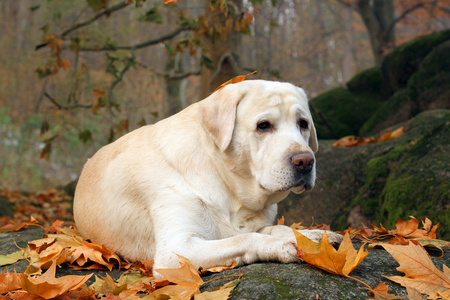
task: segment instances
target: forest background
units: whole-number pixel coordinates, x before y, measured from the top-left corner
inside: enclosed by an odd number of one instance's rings
[[[65,184],[77,178],[85,161],[102,146],[138,127],[156,122],[203,98],[223,82],[237,75],[258,71],[252,78],[287,81],[304,88],[310,98],[335,87],[344,85],[355,73],[380,63],[383,56],[396,46],[415,37],[450,27],[450,0],[444,0],[274,0],[270,1],[224,0],[187,0],[166,4],[161,0],[134,1],[104,0],[70,1],[42,0],[16,1],[0,1],[1,46],[0,58],[0,188],[36,191]]]

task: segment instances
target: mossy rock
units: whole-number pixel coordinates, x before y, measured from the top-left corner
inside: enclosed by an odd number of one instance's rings
[[[450,109],[450,54],[450,40],[438,46],[429,53],[421,63],[417,72],[413,74],[408,82],[408,87],[416,92],[418,106],[421,111],[440,108],[446,109]]]
[[[334,230],[343,230],[349,226],[360,227],[362,222],[367,225],[375,221],[391,228],[398,219],[409,219],[410,214],[419,219],[426,216],[435,223],[441,222],[438,232],[439,238],[450,239],[450,156],[450,110],[435,110],[421,113],[409,121],[398,126],[404,126],[405,133],[399,137],[391,140],[352,148],[335,147],[331,146],[332,141],[320,141],[319,150],[316,155],[318,180],[313,190],[299,195],[291,194],[279,204],[279,215],[285,217],[286,223],[301,222],[306,226],[312,222],[311,216],[316,223],[331,223]]]
[[[362,71],[353,76],[346,84],[348,88],[351,92],[358,93],[372,93],[381,95],[382,83],[382,74],[381,67],[377,66]]]
[[[382,62],[383,82],[383,91],[385,95],[390,95],[397,91],[406,87],[410,78],[418,69],[421,62],[435,47],[450,39],[450,30],[444,30],[414,39],[399,46],[386,56]]]
[[[395,93],[389,100],[382,103],[360,128],[358,135],[362,136],[371,135],[379,132],[384,129],[405,121],[409,119],[418,113],[418,110],[416,102],[416,94],[412,89],[406,88]]]
[[[354,93],[343,87],[338,87],[322,94],[310,100],[315,109],[321,113],[332,128],[335,134],[335,137],[327,127],[324,122],[317,114],[313,112],[313,116],[318,136],[321,139],[327,139],[357,134],[360,127],[380,104],[384,101],[381,96],[374,94],[360,94]]]

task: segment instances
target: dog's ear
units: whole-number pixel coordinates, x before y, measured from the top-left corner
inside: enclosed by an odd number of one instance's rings
[[[309,142],[309,145],[310,147],[313,151],[315,154],[318,150],[318,141],[317,137],[316,130],[313,123],[312,122],[311,126]]]
[[[315,154],[318,150],[318,141],[315,126],[314,128],[314,123],[311,123],[310,137],[308,143],[310,147],[313,151]],[[305,92],[302,88],[298,87],[297,86],[299,94],[305,99],[303,100],[307,102],[305,103],[309,103],[308,100],[307,96]],[[311,117],[311,119],[312,121],[312,117],[308,107],[308,112]]]
[[[235,86],[237,84],[230,84],[215,92],[199,103],[198,116],[204,130],[209,133],[217,146],[222,152],[226,150],[230,144],[232,138],[236,120],[237,107],[240,101],[245,95],[245,94],[240,88]]]

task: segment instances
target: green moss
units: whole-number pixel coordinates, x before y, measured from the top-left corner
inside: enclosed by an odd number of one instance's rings
[[[379,208],[380,202],[380,196],[391,172],[391,168],[397,164],[409,147],[399,146],[386,154],[372,159],[367,163],[365,171],[365,183],[361,193],[353,199],[351,207],[358,205],[363,205],[366,214],[372,216],[376,214]]]
[[[446,30],[429,34],[431,35],[422,36],[405,43],[399,46],[386,56],[382,64],[383,76],[385,76],[392,92],[394,92],[402,88],[406,87],[408,81],[412,74],[416,72],[420,63],[430,51],[432,51],[434,47],[450,39],[450,30]]]
[[[382,87],[382,74],[381,67],[377,66],[365,70],[360,72],[355,75],[347,82],[347,86],[349,90],[355,93],[371,93],[380,94]]]
[[[331,126],[338,137],[357,134],[360,127],[380,104],[382,101],[382,96],[371,94],[358,94],[351,92],[343,87],[339,87],[324,93],[312,99],[311,102],[316,110],[320,111]],[[313,113],[313,116],[318,136],[322,139],[334,138],[325,125],[322,119],[317,115]]]
[[[388,119],[389,116],[399,111],[407,102],[411,102],[411,107],[415,107],[416,94],[413,90],[409,89],[404,89],[397,92],[387,101],[381,104],[376,110],[367,120],[360,128],[358,135],[364,135],[371,131],[379,124]],[[418,112],[413,110],[406,119],[408,119]]]

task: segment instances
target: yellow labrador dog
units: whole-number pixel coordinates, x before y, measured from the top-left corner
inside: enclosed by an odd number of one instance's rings
[[[84,166],[75,192],[74,211],[76,225],[84,237],[105,245],[131,261],[154,259],[154,268],[179,268],[177,254],[187,257],[196,267],[206,268],[229,265],[234,261],[239,265],[260,261],[277,261],[286,263],[298,261],[296,240],[291,229],[285,226],[272,226],[277,213],[277,203],[283,200],[290,191],[298,193],[313,188],[315,180],[315,153],[318,149],[318,143],[306,96],[302,89],[287,83],[252,80],[228,85],[177,114],[152,125],[141,127],[99,150]],[[301,230],[302,234],[317,242],[325,232],[321,230]],[[328,231],[329,242],[339,242],[343,236]]]

